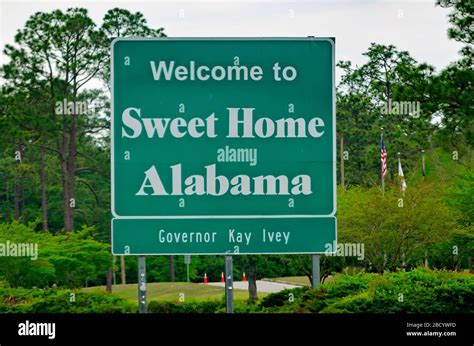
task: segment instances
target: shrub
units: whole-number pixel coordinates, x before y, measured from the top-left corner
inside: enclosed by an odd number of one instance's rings
[[[34,261],[29,257],[3,257],[0,263],[0,279],[4,279],[11,287],[26,287],[30,288],[34,286],[45,287],[55,284],[70,287],[80,287],[87,281],[102,280],[110,265],[111,257],[108,244],[98,242],[91,237],[92,228],[87,228],[71,233],[66,234],[61,232],[57,234],[35,232],[31,227],[13,222],[9,224],[0,222],[0,243],[29,243],[37,244],[38,256]]]
[[[261,302],[261,306],[265,308],[282,306],[288,301],[291,293],[295,299],[303,296],[306,292],[310,290],[310,288],[305,286],[300,288],[290,289],[286,289],[276,293],[273,293],[263,298]]]
[[[153,313],[203,313],[207,314],[214,313],[225,313],[226,311],[225,301],[212,300],[210,301],[189,301],[184,303],[151,301],[148,305],[148,312]],[[258,303],[255,303],[247,301],[236,300],[234,303],[234,313],[247,313],[262,312],[262,310]]]
[[[153,313],[214,313],[218,311],[222,306],[219,301],[203,301],[201,302],[191,301],[183,303],[151,301],[148,305],[148,312]]]
[[[372,274],[344,275],[333,282],[321,285],[318,289],[308,289],[301,294],[295,294],[295,302],[289,302],[281,299],[281,292],[267,296],[266,302],[261,304],[265,312],[306,312],[329,313],[474,313],[474,276],[455,272],[433,271],[421,268],[408,272],[395,272],[382,275],[378,274]]]
[[[57,289],[49,289],[45,290],[35,289],[0,289],[0,313],[120,313],[135,312],[136,309],[129,303],[121,298],[106,293],[98,292],[85,292]],[[74,301],[71,301],[71,293],[75,294]]]

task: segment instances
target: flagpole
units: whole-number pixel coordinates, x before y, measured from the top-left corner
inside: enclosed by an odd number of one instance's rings
[[[382,191],[384,194],[385,186],[383,170],[383,164],[381,161],[381,179]],[[383,140],[383,128],[381,128],[381,144]]]
[[[398,160],[398,172],[399,178],[400,176],[400,171],[401,163],[401,159],[400,157],[401,153],[399,152],[397,152]],[[404,194],[403,185],[401,184],[403,184],[400,180],[400,177],[399,179],[399,184],[403,194]]]
[[[398,173],[399,177],[401,177],[400,181],[400,185],[403,195],[405,195],[405,191],[407,187],[406,181],[405,180],[403,171],[401,163],[401,154],[402,153],[398,152]]]

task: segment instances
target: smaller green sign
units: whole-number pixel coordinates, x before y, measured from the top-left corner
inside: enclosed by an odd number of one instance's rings
[[[188,254],[212,254],[217,255],[230,254],[310,254],[332,252],[333,244],[336,238],[336,217],[329,217],[286,218],[253,218],[173,219],[149,219],[117,218],[112,220],[112,254],[119,255]]]

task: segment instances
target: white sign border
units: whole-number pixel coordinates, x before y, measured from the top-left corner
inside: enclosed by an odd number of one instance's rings
[[[335,38],[319,38],[310,36],[308,37],[181,37],[145,38],[139,37],[115,38],[111,44],[111,104],[110,131],[111,171],[111,212],[114,218],[133,219],[199,219],[244,218],[304,218],[327,217],[332,217],[336,215],[336,187],[337,183],[336,170],[336,110],[335,61]],[[117,42],[124,41],[174,41],[180,41],[257,41],[261,40],[272,41],[326,41],[330,43],[332,48],[332,97],[333,103],[332,107],[333,113],[333,211],[329,214],[324,215],[314,214],[299,214],[295,215],[291,214],[279,215],[182,215],[150,216],[124,216],[118,215],[115,211],[115,198],[114,193],[115,189],[114,172],[114,73],[114,46]]]
[[[114,233],[113,222],[118,218],[113,218],[111,221],[111,251],[113,255],[134,256],[154,256],[161,255],[165,256],[184,255],[188,255],[197,256],[202,255],[204,256],[217,255],[280,255],[335,255],[337,252],[337,248],[333,248],[333,252],[308,252],[304,251],[300,252],[250,252],[236,253],[232,252],[220,253],[205,253],[207,252],[191,253],[187,252],[187,253],[178,252],[172,253],[131,253],[127,254],[123,253],[118,253],[114,252]],[[334,237],[334,241],[330,244],[338,244],[338,225],[336,216],[316,216],[312,218],[332,218],[335,220]],[[122,217],[118,219],[131,219]],[[151,218],[144,218],[147,219],[153,219]]]

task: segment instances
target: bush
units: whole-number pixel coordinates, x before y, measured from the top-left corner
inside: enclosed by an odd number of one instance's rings
[[[98,292],[86,292],[56,289],[49,289],[45,290],[35,289],[10,289],[0,288],[0,313],[120,313],[135,312],[136,310],[131,304],[121,298],[106,293]],[[71,301],[71,293],[75,293],[74,301]]]
[[[273,293],[263,298],[261,302],[261,306],[265,308],[276,307],[282,306],[289,301],[290,294],[293,294],[294,300],[301,297],[311,289],[305,286],[300,288],[290,289],[286,289],[276,293]]]
[[[375,274],[359,273],[355,275],[344,275],[340,277],[333,282],[324,284],[315,290],[308,290],[307,293],[302,296],[300,300],[299,311],[302,312],[320,312],[335,302],[336,302],[347,296],[357,295],[366,290],[369,286],[370,281],[377,275]]]
[[[151,301],[148,305],[148,312],[153,313],[214,313],[219,311],[222,305],[219,301],[203,301],[201,302],[191,301],[183,303]]]
[[[30,288],[34,286],[45,287],[55,284],[70,287],[81,287],[86,282],[103,280],[111,262],[111,256],[108,244],[98,242],[91,237],[92,228],[87,228],[71,233],[66,234],[61,232],[57,234],[35,232],[31,227],[13,222],[9,224],[0,222],[0,243],[19,243],[36,244],[38,253],[36,260],[29,257],[3,257],[0,262],[0,279],[4,279],[11,287],[21,287]]]
[[[474,276],[467,273],[436,271],[421,268],[408,272],[395,272],[382,275],[362,273],[355,275],[342,275],[337,277],[335,281],[324,284],[316,289],[302,287],[270,294],[259,302],[234,301],[234,312],[239,313],[292,313],[427,313],[474,313]],[[60,289],[21,289],[0,287],[0,313],[117,313],[136,312],[136,307],[122,299],[108,293],[75,291]],[[189,301],[184,303],[151,301],[148,306],[148,312],[153,313],[225,313],[225,299],[208,301]],[[75,293],[75,302],[70,301],[70,293]],[[294,297],[294,302],[287,299],[291,293]]]
[[[469,275],[463,275],[455,272],[431,271],[424,269],[417,269],[410,272],[399,272],[389,274],[390,284],[376,285],[373,290],[373,311],[378,313],[385,312],[424,313],[466,313],[474,311],[474,277]]]
[[[246,300],[244,301],[240,300],[238,301],[234,301],[234,313],[256,313],[263,312],[263,311],[260,304],[259,303],[252,300]],[[224,304],[224,308],[221,312],[226,312]]]
[[[330,283],[324,284],[315,290],[309,290],[298,296],[293,303],[286,302],[277,309],[271,309],[272,312],[309,312],[332,313],[474,313],[474,276],[455,272],[433,271],[421,268],[408,272],[395,272],[382,275],[376,274],[360,274],[352,276],[345,275]],[[277,297],[271,295],[265,298],[271,301],[278,301]]]
[[[208,313],[206,314],[215,313],[225,313],[226,309],[225,302],[214,300],[212,301],[191,301],[183,303],[151,301],[148,305],[148,312],[153,313]],[[249,313],[262,312],[261,306],[257,303],[246,301],[236,300],[234,303],[234,313]]]
[[[345,313],[358,311],[359,312],[369,312],[372,308],[372,303],[367,292],[363,292],[358,294],[345,297],[333,303],[328,305],[319,312],[322,313]]]

